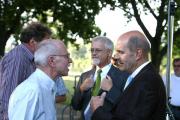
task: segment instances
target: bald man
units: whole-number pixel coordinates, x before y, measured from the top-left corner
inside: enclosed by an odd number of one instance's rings
[[[67,76],[69,71],[68,67],[72,61],[67,50],[67,49],[62,41],[58,40],[44,40],[44,41],[40,43],[38,48],[35,52],[34,59],[36,66],[36,70],[23,82],[17,86],[13,92],[10,97],[8,110],[8,114],[9,120],[56,120],[56,116],[55,101],[55,92],[56,94],[55,80],[60,76]]]
[[[162,80],[160,76],[156,71],[152,64],[149,60],[148,56],[150,52],[150,43],[142,33],[138,31],[129,31],[120,36],[117,41],[115,49],[117,54],[115,54],[117,61],[116,65],[120,70],[128,72],[130,75],[128,78],[124,87],[124,91],[119,99],[119,101],[111,112],[105,112],[102,107],[104,100],[105,94],[100,95],[102,96],[93,97],[91,101],[91,107],[94,112],[92,118],[94,120],[165,120],[166,99],[165,88]]]

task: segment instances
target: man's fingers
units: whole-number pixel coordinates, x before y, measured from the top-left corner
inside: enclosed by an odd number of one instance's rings
[[[93,75],[90,75],[90,79],[93,80]]]
[[[102,98],[100,99],[105,99],[106,95],[106,92],[103,92],[100,97]]]
[[[107,80],[111,80],[111,77],[107,75],[106,78]]]

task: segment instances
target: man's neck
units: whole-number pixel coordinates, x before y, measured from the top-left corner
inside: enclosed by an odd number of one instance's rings
[[[30,45],[27,43],[22,43],[33,55],[34,53],[34,52]]]
[[[40,69],[45,73],[53,80],[55,80],[57,78],[57,74],[54,72],[55,71],[50,68],[46,66],[42,67],[43,66],[38,66],[36,67]]]
[[[104,67],[110,64],[110,62],[109,62],[105,64],[100,65],[102,64],[98,65],[98,67],[102,69]]]

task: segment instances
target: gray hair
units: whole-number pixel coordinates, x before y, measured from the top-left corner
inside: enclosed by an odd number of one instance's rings
[[[95,41],[93,42],[98,41],[99,41],[103,43],[104,43],[106,49],[110,49],[112,52],[114,49],[114,45],[112,41],[108,38],[104,36],[98,36],[94,38],[93,37],[92,42]]]
[[[38,48],[35,52],[34,56],[34,60],[36,65],[45,66],[49,63],[47,63],[48,61],[48,57],[55,54],[58,54],[57,49],[58,49],[55,43],[54,44],[52,40],[47,40],[42,42],[38,45]]]

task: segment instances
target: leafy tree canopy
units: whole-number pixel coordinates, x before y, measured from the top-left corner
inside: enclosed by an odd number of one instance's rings
[[[6,43],[11,34],[19,35],[20,30],[24,24],[35,19],[47,24],[54,29],[55,36],[58,36],[65,41],[66,44],[69,40],[72,44],[78,36],[79,37],[83,38],[85,43],[88,43],[90,38],[100,34],[101,33],[100,29],[96,26],[94,21],[95,17],[103,7],[110,5],[112,10],[118,7],[124,11],[124,15],[128,18],[129,22],[134,17],[146,36],[150,41],[152,45],[151,55],[153,63],[158,69],[163,58],[166,54],[167,50],[167,44],[168,10],[168,0],[98,0],[42,0],[0,0],[0,40],[1,41],[0,48],[0,55],[4,55],[4,48]],[[179,20],[180,16],[180,8],[176,7],[180,5],[180,0],[175,0],[176,4],[175,10],[176,9],[174,24],[174,55],[178,56],[180,52],[180,24]],[[145,25],[141,16],[149,14],[153,16],[156,21],[156,25],[155,34],[152,36]],[[51,20],[48,19],[51,18]]]
[[[0,42],[1,40],[0,49],[0,56],[4,55],[4,51],[5,45],[10,35],[14,35],[14,36],[18,37],[20,31],[24,24],[35,19],[43,23],[45,23],[49,25],[49,27],[52,27],[56,37],[58,36],[59,38],[64,40],[66,44],[69,41],[75,44],[74,41],[79,37],[83,38],[85,43],[88,43],[90,38],[100,34],[101,32],[99,28],[95,25],[95,15],[99,13],[99,11],[106,5],[100,4],[102,3],[96,0],[1,0],[0,3]],[[110,4],[112,3],[107,0],[106,4]]]

